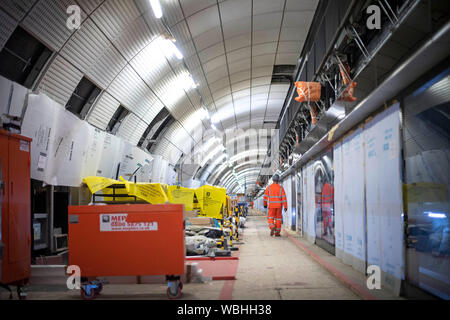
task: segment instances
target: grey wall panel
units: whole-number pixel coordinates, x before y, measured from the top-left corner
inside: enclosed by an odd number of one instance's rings
[[[0,8],[4,9],[7,12],[18,21],[21,21],[26,14],[30,9],[36,1],[37,0],[1,0],[0,3]]]
[[[69,6],[73,4],[73,2],[69,0],[50,1],[46,0],[40,0],[33,8],[23,22],[23,25],[44,42],[52,49],[58,52],[64,44],[75,30],[70,30],[66,24],[69,16],[66,11]],[[81,12],[82,22],[86,17],[85,12]]]
[[[109,94],[107,92],[103,92],[102,96],[99,98],[97,103],[93,107],[93,109],[88,118],[87,121],[93,125],[103,130],[106,130],[108,124],[117,109],[120,105],[120,102],[115,99]]]
[[[0,51],[1,51],[18,24],[18,22],[7,14],[4,11],[0,10]]]
[[[66,105],[76,87],[84,75],[72,65],[69,63],[62,57],[58,55],[52,63],[40,83],[39,89],[57,102],[64,106]]]

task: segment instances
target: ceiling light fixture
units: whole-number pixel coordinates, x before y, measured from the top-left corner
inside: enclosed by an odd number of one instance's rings
[[[197,86],[194,80],[190,74],[187,73],[185,74],[179,78],[179,84],[184,90],[195,89]]]
[[[206,108],[201,108],[198,112],[198,114],[201,120],[208,119],[210,119],[209,113]]]
[[[168,46],[169,46],[171,51],[176,57],[176,58],[180,60],[183,59],[183,55],[176,45],[175,45],[174,41],[168,40]]]
[[[166,33],[164,33],[161,37],[159,42],[164,54],[167,58],[174,56],[179,60],[183,59],[183,55],[176,45],[175,46],[176,39],[171,36],[170,34]]]
[[[154,15],[157,19],[160,19],[163,15],[161,6],[159,0],[150,0],[150,4],[152,8]]]

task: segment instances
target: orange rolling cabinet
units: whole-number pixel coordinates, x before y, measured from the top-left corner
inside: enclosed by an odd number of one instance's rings
[[[22,286],[29,282],[31,267],[31,220],[30,197],[31,193],[30,188],[30,157],[31,139],[17,134],[10,133],[4,130],[0,130],[0,234],[0,285],[10,291],[9,285],[16,285],[19,298],[22,299],[26,298],[26,293],[22,290]]]
[[[184,274],[185,254],[183,211],[183,205],[175,204],[152,205],[142,204],[126,204],[122,205],[69,206],[69,265],[79,265],[82,278],[93,278],[105,276],[126,276],[165,275],[169,283],[168,294],[169,298],[178,298],[181,294],[182,284],[179,276]],[[85,299],[91,299],[102,290],[102,282],[95,280],[82,285],[81,295]]]

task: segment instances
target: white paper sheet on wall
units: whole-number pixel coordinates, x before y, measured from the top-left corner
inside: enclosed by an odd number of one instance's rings
[[[343,178],[344,182],[342,187],[344,196],[343,201],[342,215],[343,221],[344,257],[343,262],[351,265],[353,261],[354,251],[354,232],[355,228],[354,221],[354,214],[352,206],[353,172],[351,140],[352,136],[348,136],[344,141],[342,146],[343,150]]]
[[[52,185],[77,186],[81,183],[82,158],[85,144],[88,134],[82,120],[77,117],[63,108],[59,107],[55,109],[56,115],[53,133],[50,140],[50,151],[48,159],[47,168],[44,181],[48,184]]]
[[[288,208],[287,212],[284,212],[284,207],[282,210],[284,227],[286,228],[290,228],[291,227],[291,223],[292,217],[291,219],[292,212],[292,208],[290,198],[291,200],[291,178],[290,176],[284,180],[282,184],[286,194],[287,204]]]
[[[167,163],[166,161],[166,172],[165,179],[161,181],[165,181],[165,183],[174,185],[177,181],[177,174],[173,166],[169,165],[168,161]]]
[[[137,182],[149,182],[151,178],[152,164],[152,158],[150,157],[146,159],[145,158],[143,167],[139,170],[136,176],[137,176]]]
[[[49,166],[49,158],[52,146],[51,141],[54,135],[54,130],[56,123],[57,114],[59,106],[49,98],[44,95],[39,95],[29,94],[28,105],[22,125],[22,135],[32,138],[31,147],[31,166],[30,170],[31,178],[37,180],[44,181],[45,179],[47,167]]]
[[[57,127],[57,132],[55,136],[54,151],[51,155],[51,159],[52,165],[51,170],[47,170],[46,183],[53,185],[59,185],[76,187],[80,185],[83,179],[83,166],[86,153],[89,146],[86,142],[89,141],[91,131],[88,123],[79,119],[69,112],[65,111],[60,113],[58,121],[60,121]]]
[[[4,114],[7,114],[9,108],[11,96],[12,86],[12,81],[9,80],[1,76],[0,77],[0,116]]]
[[[14,82],[13,86],[13,90],[11,98],[11,102],[9,110],[9,115],[16,117],[22,117],[22,113],[24,109],[25,105],[25,100],[28,93],[28,89]]]
[[[368,246],[368,265],[379,265],[384,273],[382,283],[399,295],[400,283],[403,276],[403,251],[402,207],[400,141],[400,124],[399,105],[398,103],[374,118],[365,128],[364,137],[366,148],[365,152],[366,166],[367,232]]]
[[[104,145],[105,133],[96,128],[90,126],[88,127],[89,133],[89,138],[86,142],[87,147],[83,161],[83,168],[81,176],[83,177],[92,176],[96,176],[99,168],[102,154],[102,150]]]
[[[344,185],[343,183],[344,203],[343,213],[344,215],[344,221],[343,225],[344,233],[344,246],[345,250],[344,261],[360,271],[365,272],[366,249],[365,238],[365,215],[364,192],[364,161],[363,130],[360,128],[345,139],[343,145],[344,149],[343,158],[344,168],[343,173]]]
[[[339,141],[334,147],[333,153],[334,171],[334,184],[335,188],[334,199],[335,226],[336,252],[336,257],[343,259],[344,242],[343,217],[344,214],[343,209],[344,188],[343,185],[343,174],[342,151],[342,145]]]
[[[307,179],[306,183],[307,187],[306,212],[307,217],[306,222],[307,223],[306,228],[307,238],[310,243],[315,243],[316,232],[315,227],[315,190],[314,171],[313,164],[311,161],[307,166]]]
[[[33,139],[31,146],[31,178],[42,181],[48,184],[70,186],[79,186],[84,177],[93,175],[102,176],[115,179],[119,161],[121,164],[121,173],[126,179],[137,169],[139,164],[143,168],[137,173],[138,181],[149,181],[152,170],[152,157],[144,151],[117,137],[99,130],[67,111],[61,106],[43,94],[30,94],[27,109],[22,126],[22,134]]]
[[[137,161],[135,153],[134,155],[134,150],[133,145],[125,141],[122,146],[119,175],[123,177],[127,182],[137,168]]]
[[[139,168],[139,169],[136,174],[136,181],[139,182],[149,182],[150,178],[150,173],[151,169],[150,165],[151,163],[152,157],[144,151],[140,149],[136,146],[133,146],[133,153],[136,163],[136,169]]]
[[[161,168],[162,156],[160,155],[154,155],[154,158],[152,162],[152,168],[151,181],[154,182],[160,182],[161,172]]]
[[[305,166],[303,167],[302,168],[302,229],[305,236],[306,236],[308,231],[307,230],[308,222],[307,224],[308,214],[307,216],[308,208],[307,210],[308,202],[308,198],[307,191],[308,193],[307,184],[307,167]]]
[[[101,150],[101,160],[97,169],[96,176],[100,176],[113,179],[116,179],[117,167],[121,157],[120,151],[121,153],[122,140],[116,136],[106,133],[104,133],[103,147]]]

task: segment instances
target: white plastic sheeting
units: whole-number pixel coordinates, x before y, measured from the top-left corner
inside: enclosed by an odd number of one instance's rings
[[[1,76],[0,77],[0,116],[5,114],[10,116],[17,117],[22,117],[23,110],[26,102],[26,98],[28,93],[28,89]]]
[[[365,229],[366,224],[365,219],[364,188],[364,164],[363,131],[361,127],[344,139],[343,143],[336,146],[334,151],[335,185],[335,219],[336,241],[336,256],[343,259],[344,262],[352,266],[356,269],[364,273],[365,271],[366,252]]]
[[[315,244],[315,231],[315,192],[314,171],[313,162],[309,162],[306,166],[302,168],[303,184],[303,192],[302,196],[303,206],[303,219],[304,233],[308,241]]]
[[[283,207],[283,221],[284,227],[290,229],[292,225],[292,213],[293,211],[295,215],[295,208],[292,208],[292,185],[291,180],[292,178],[293,177],[289,176],[283,181],[282,185],[284,189],[286,194],[287,204],[288,210],[285,212]]]
[[[382,271],[382,285],[386,286],[391,289],[394,293],[399,294],[401,280],[404,274],[403,230],[402,219],[403,204],[402,200],[400,126],[399,103],[378,115],[364,129],[365,153],[366,195],[367,217],[367,235],[368,265],[378,265]]]
[[[344,236],[343,213],[343,205],[345,193],[344,192],[344,184],[343,169],[342,144],[343,143],[339,142],[334,145],[333,149],[334,173],[334,185],[335,189],[334,196],[335,229],[335,254],[337,258],[343,259],[344,255]]]
[[[399,106],[395,105],[377,116],[363,128],[359,128],[334,146],[335,200],[335,218],[336,256],[363,273],[367,265],[378,265],[382,271],[382,285],[391,289],[394,293],[399,294],[400,286],[400,281],[403,276],[403,244],[401,172],[400,133],[400,121]]]
[[[31,146],[31,178],[53,185],[79,186],[85,176],[96,175],[111,178],[116,178],[117,167],[120,162],[119,174],[128,179],[137,169],[141,167],[137,175],[137,181],[149,181],[150,175],[151,155],[123,140],[99,130],[67,111],[60,105],[44,95],[31,94],[28,101],[28,105],[22,126],[22,134],[33,139]]]

